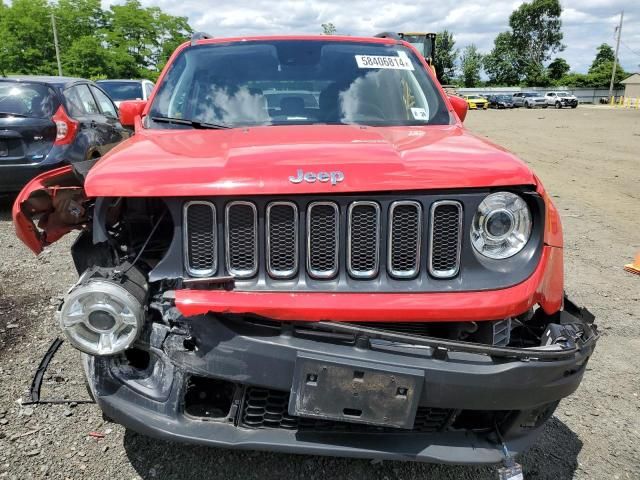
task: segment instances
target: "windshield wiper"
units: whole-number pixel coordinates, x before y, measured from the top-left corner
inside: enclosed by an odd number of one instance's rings
[[[210,123],[194,120],[183,119],[168,117],[157,117],[155,116],[150,119],[155,122],[190,126],[197,129],[229,129],[233,127],[224,124]]]
[[[0,116],[10,116],[24,118],[28,118],[28,115],[16,113],[6,112],[0,112]]]

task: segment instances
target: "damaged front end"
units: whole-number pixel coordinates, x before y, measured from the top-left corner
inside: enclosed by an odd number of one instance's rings
[[[498,290],[355,292],[352,278],[330,292],[284,278],[275,286],[225,274],[200,278],[184,274],[181,263],[193,261],[184,251],[183,203],[196,203],[174,198],[93,197],[85,192],[83,174],[70,166],[37,178],[22,192],[13,209],[18,236],[36,253],[68,232],[79,230],[71,251],[80,278],[58,310],[59,323],[68,340],[83,353],[83,365],[94,399],[109,417],[134,430],[160,438],[218,446],[316,454],[455,463],[494,463],[503,460],[503,442],[511,454],[525,450],[535,439],[561,399],[573,393],[579,385],[599,335],[592,315],[561,296],[561,249],[542,243],[544,231],[539,232],[540,257],[525,281]],[[222,234],[227,224],[204,226]],[[414,280],[399,280],[402,286]]]

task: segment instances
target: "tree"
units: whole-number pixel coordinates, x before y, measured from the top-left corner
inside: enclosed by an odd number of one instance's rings
[[[321,24],[321,25],[323,31],[323,35],[335,35],[337,31],[336,27],[333,23],[329,22],[330,23],[325,23]]]
[[[562,9],[559,0],[532,0],[532,3],[524,3],[511,14],[509,24],[512,30],[512,41],[513,47],[519,49],[524,55],[527,64],[540,66],[550,58],[551,54],[564,49],[562,42],[563,36],[561,29],[562,23],[560,19]]]
[[[570,72],[570,66],[566,60],[560,57],[556,57],[547,67],[548,77],[552,80],[558,80]]]
[[[63,69],[64,73],[85,77],[146,77],[155,79],[175,48],[187,39],[192,32],[186,18],[168,15],[156,7],[145,8],[136,0],[129,0],[122,4],[112,6],[110,10],[102,10],[101,0],[59,0],[55,3],[50,3],[46,0],[13,0],[10,5],[0,0],[0,73],[57,74],[50,15],[55,14]]]
[[[510,32],[503,32],[498,34],[494,41],[494,47],[490,53],[485,56],[483,64],[484,69],[488,76],[490,84],[507,86],[519,84],[522,78],[523,66],[525,62],[520,52],[513,48],[512,35]]]
[[[613,48],[609,45],[603,42],[597,49],[596,57],[594,59],[589,70],[589,74],[590,73],[595,70],[604,63],[608,63],[611,64],[615,58],[615,54]]]
[[[8,59],[9,54],[8,49],[9,42],[8,33],[8,26],[6,20],[8,9],[3,0],[0,0],[0,76],[6,76],[8,72],[7,70],[8,66],[9,58]]]
[[[0,23],[2,27],[1,42],[3,65],[2,69],[10,73],[27,74],[56,74],[55,55],[51,25],[50,8],[46,0],[13,0],[10,6],[3,7]]]
[[[543,64],[550,59],[552,54],[563,50],[560,14],[563,12],[558,0],[533,0],[529,3],[523,3],[512,13],[509,19],[510,31],[501,33],[496,38],[494,42],[494,48],[485,60],[485,68],[492,84],[514,85],[523,81],[532,86],[543,86],[551,83]]]
[[[464,49],[461,59],[461,67],[462,75],[461,79],[464,87],[476,87],[480,82],[480,72],[482,68],[483,57],[474,44],[471,44]]]
[[[456,62],[458,55],[458,51],[455,47],[455,41],[452,33],[445,29],[436,36],[434,61],[434,65],[437,77],[441,84],[449,84],[453,82],[455,74]]]

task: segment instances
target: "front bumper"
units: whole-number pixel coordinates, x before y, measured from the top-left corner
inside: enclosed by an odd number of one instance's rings
[[[578,387],[597,339],[597,331],[576,311],[558,314],[558,323],[582,325],[583,335],[572,350],[543,359],[541,351],[532,351],[527,355],[504,355],[496,348],[495,355],[470,352],[462,342],[442,342],[442,348],[433,348],[416,340],[414,344],[386,334],[373,335],[366,341],[347,342],[341,332],[332,332],[328,329],[310,330],[307,325],[257,323],[208,315],[180,319],[182,327],[170,330],[156,325],[139,348],[149,354],[150,361],[144,368],[129,364],[123,357],[83,357],[87,379],[98,404],[109,417],[138,432],[159,438],[220,447],[283,451],[310,454],[467,464],[496,463],[503,457],[491,423],[488,428],[472,428],[475,423],[462,424],[458,419],[491,414],[500,419],[500,431],[513,455],[524,450],[534,441],[559,400],[571,394]],[[245,422],[248,398],[248,390],[257,388],[287,397],[292,388],[296,361],[300,356],[321,355],[346,364],[359,362],[394,371],[404,368],[419,372],[424,381],[418,403],[420,407],[450,413],[447,421],[431,431],[395,430],[303,429],[297,421],[287,425],[292,419],[286,411],[266,411],[272,421],[251,426]],[[194,378],[214,379],[222,385],[231,385],[229,412],[214,418],[196,415],[189,409],[188,392]]]

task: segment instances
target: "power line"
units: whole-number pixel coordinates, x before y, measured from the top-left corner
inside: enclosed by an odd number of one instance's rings
[[[631,52],[635,54],[636,55],[640,56],[640,51],[637,51],[633,49],[627,45],[622,41],[620,43]]]

